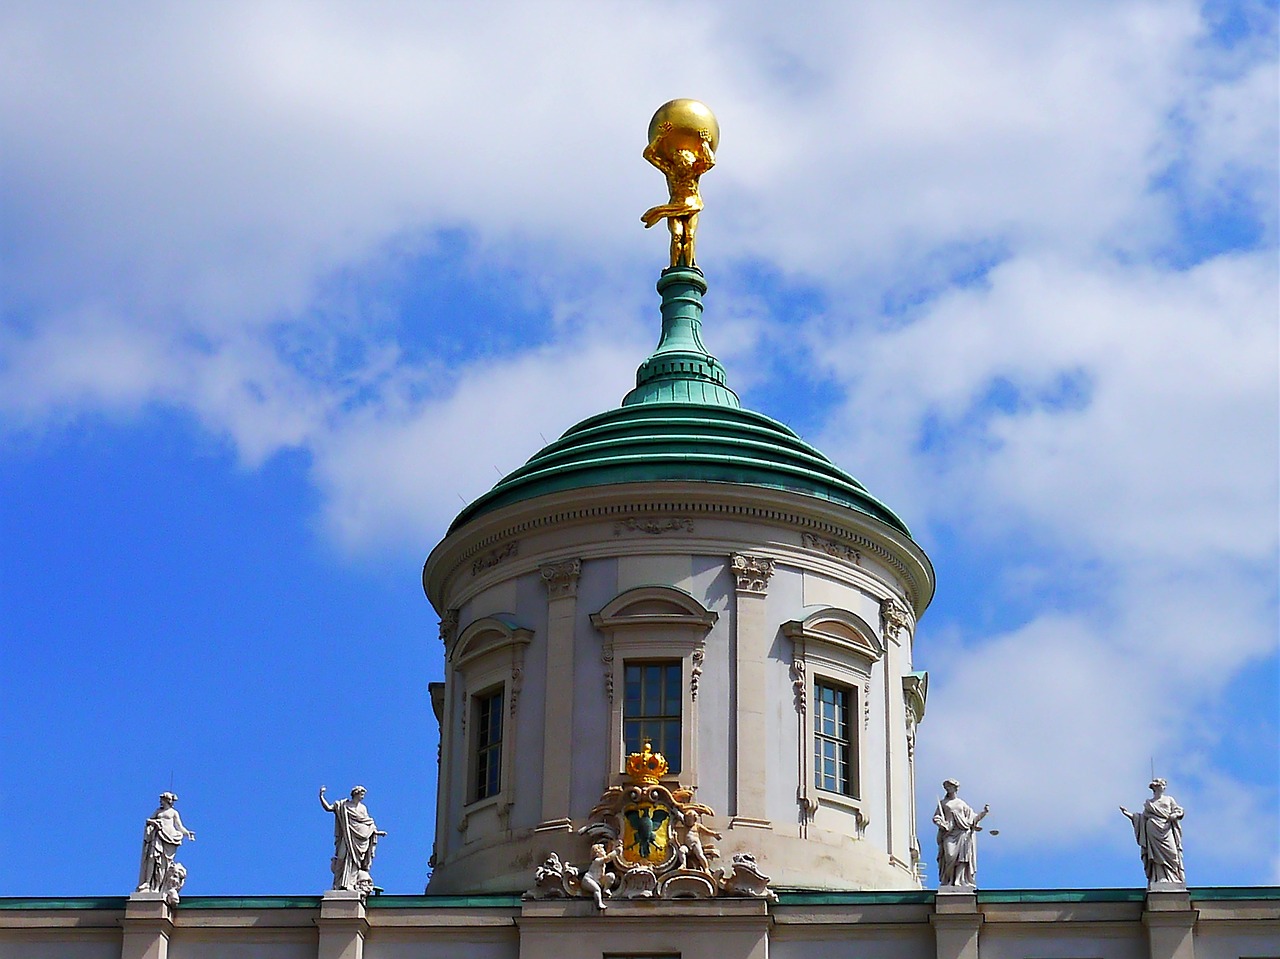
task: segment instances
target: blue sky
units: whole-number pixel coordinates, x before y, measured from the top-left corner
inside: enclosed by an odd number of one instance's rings
[[[667,244],[637,222],[663,185],[639,156],[651,110],[673,96],[699,96],[717,111],[723,132],[718,168],[706,177],[699,255],[709,280],[705,335],[747,405],[791,424],[904,516],[936,564],[940,589],[917,634],[917,666],[931,671],[930,709],[920,732],[920,821],[931,813],[932,783],[955,774],[968,800],[993,806],[979,880],[984,887],[1134,886],[1143,876],[1120,805],[1140,803],[1152,763],[1187,809],[1186,856],[1193,885],[1280,882],[1280,664],[1277,660],[1278,342],[1277,299],[1277,6],[1273,3],[810,4],[779,17],[769,4],[431,5],[292,3],[85,6],[7,2],[0,9],[0,617],[0,801],[30,813],[3,817],[1,895],[126,894],[133,886],[142,821],[171,784],[199,841],[184,848],[189,894],[317,893],[326,887],[331,823],[314,796],[362,782],[385,830],[374,876],[391,893],[422,890],[432,830],[436,738],[425,686],[443,675],[435,616],[420,591],[420,564],[459,508],[580,418],[617,404],[657,335],[655,281]]]

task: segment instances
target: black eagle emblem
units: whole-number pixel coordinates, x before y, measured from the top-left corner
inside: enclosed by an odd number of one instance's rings
[[[630,848],[638,845],[641,858],[647,859],[652,849],[662,850],[657,840],[657,830],[669,817],[668,811],[661,809],[647,808],[642,811],[634,809],[626,810],[625,815],[635,834],[635,839]]]

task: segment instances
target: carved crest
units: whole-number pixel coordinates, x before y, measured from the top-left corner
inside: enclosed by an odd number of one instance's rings
[[[717,896],[744,896],[777,899],[751,855],[736,855],[730,869],[718,872],[711,869],[711,860],[719,858],[719,850],[711,843],[722,836],[703,821],[715,814],[711,808],[694,800],[693,790],[661,782],[668,769],[666,759],[646,742],[641,751],[629,755],[626,762],[629,783],[607,789],[578,832],[593,839],[592,862],[581,868],[564,862],[553,852],[536,872],[534,886],[526,895],[531,898],[591,897],[602,910],[608,898],[709,898]]]

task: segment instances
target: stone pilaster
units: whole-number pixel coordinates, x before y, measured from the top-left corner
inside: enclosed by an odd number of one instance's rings
[[[572,770],[572,749],[553,748],[549,745],[555,741],[570,742],[573,723],[574,660],[574,632],[576,617],[576,592],[582,562],[575,558],[540,566],[540,574],[548,593],[544,733],[542,796],[542,820],[537,830],[571,829],[570,793]]]
[[[123,929],[121,959],[167,959],[169,939],[173,931],[172,909],[165,901],[162,893],[140,892],[130,896],[126,904],[125,917],[122,923]]]
[[[1199,912],[1192,908],[1189,893],[1184,890],[1152,890],[1148,891],[1142,920],[1147,929],[1150,959],[1194,959],[1194,928]]]
[[[773,828],[767,816],[766,707],[767,695],[766,674],[768,644],[766,606],[768,584],[774,570],[774,559],[745,554],[732,554],[731,568],[735,578],[735,611],[733,637],[735,653],[734,694],[735,717],[734,732],[735,796],[730,828],[744,827]]]
[[[937,959],[979,959],[979,933],[984,918],[978,910],[976,892],[941,892],[935,896],[935,908],[930,917],[935,933]]]
[[[318,923],[319,938],[318,959],[363,959],[364,940],[368,930],[365,902],[359,892],[345,890],[330,890],[325,892],[321,902],[321,911]]]

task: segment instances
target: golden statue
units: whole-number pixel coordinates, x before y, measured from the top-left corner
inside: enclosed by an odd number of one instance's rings
[[[714,166],[719,137],[718,122],[708,107],[699,101],[690,99],[675,99],[660,107],[651,120],[648,131],[649,142],[643,153],[645,159],[665,174],[670,196],[669,202],[650,208],[640,217],[647,229],[666,218],[671,235],[671,266],[696,266],[694,251],[698,216],[703,207],[698,188],[700,176]]]

